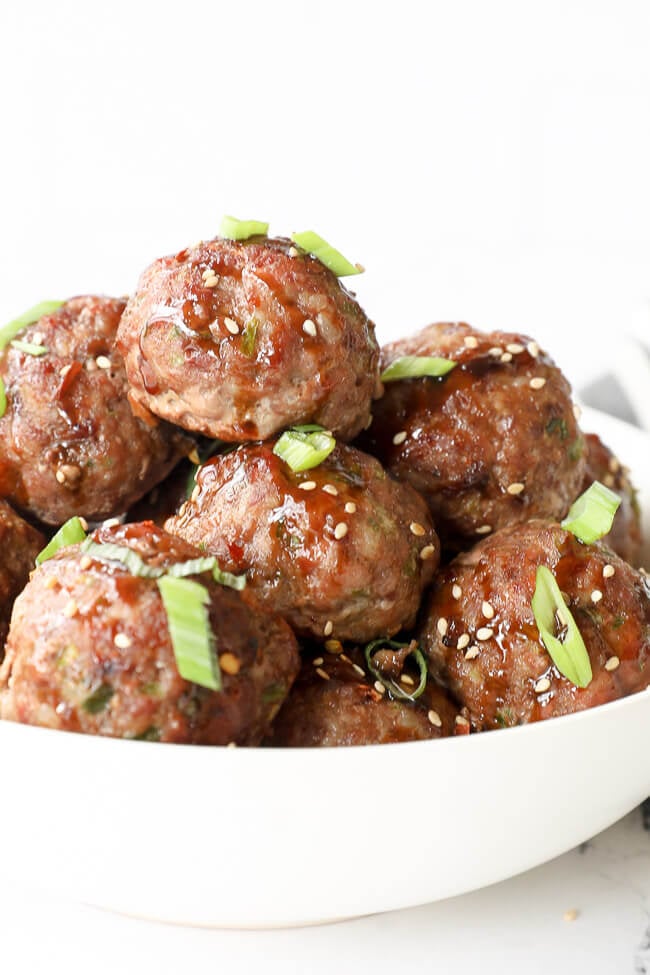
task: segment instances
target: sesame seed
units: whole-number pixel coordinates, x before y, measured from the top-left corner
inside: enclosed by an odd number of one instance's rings
[[[545,692],[549,690],[551,686],[551,680],[547,677],[542,677],[536,681],[534,687],[535,693],[539,694]]]
[[[435,547],[432,545],[428,545],[423,547],[419,555],[420,559],[424,561],[431,559],[435,553]]]
[[[106,528],[110,528],[115,526],[120,523],[120,519],[116,517],[107,519],[102,523],[102,527]]]
[[[302,482],[298,485],[299,489],[305,491],[309,491],[314,490],[317,486],[315,481],[311,480],[306,481]]]
[[[542,377],[534,377],[530,380],[529,385],[532,389],[537,390],[543,388],[546,383],[546,379]]]
[[[453,598],[457,600],[461,598],[462,594],[462,589],[460,585],[454,584],[452,587],[452,594]]]
[[[211,268],[205,268],[202,273],[202,278],[204,279],[210,277],[215,276],[215,271]]]
[[[225,652],[219,656],[219,663],[222,671],[228,675],[235,676],[239,673],[241,666],[240,660],[231,652]]]
[[[333,623],[330,619],[324,624],[323,634],[327,637],[331,635],[333,631]]]
[[[620,664],[620,660],[618,656],[614,655],[607,660],[604,666],[606,671],[611,672],[617,669]]]
[[[521,482],[514,482],[507,486],[507,493],[514,496],[519,494],[523,492],[525,488],[525,484]]]
[[[356,673],[360,676],[364,676],[365,678],[365,672],[362,667],[361,667],[357,664],[352,664],[353,668]]]
[[[353,664],[351,660],[346,654],[342,653],[340,655],[340,659],[345,662],[351,664]]]
[[[603,595],[601,591],[597,589],[592,591],[590,598],[593,603],[598,603],[602,599]]]
[[[38,346],[42,346],[44,342],[44,336],[40,333],[34,333],[30,339],[31,343]]]
[[[298,256],[299,255],[299,251],[295,247],[291,246],[288,251],[288,255],[292,258],[294,258]]]
[[[79,563],[80,568],[84,571],[88,569],[92,563],[92,559],[87,555],[83,555],[80,560]]]
[[[239,334],[239,327],[235,321],[228,317],[224,317],[224,322],[226,329],[233,335]]]
[[[488,349],[488,354],[492,356],[499,357],[503,354],[503,350],[500,346],[496,346]]]
[[[574,418],[578,421],[579,421],[582,415],[582,411],[579,405],[577,404],[573,404],[572,410],[573,409]]]
[[[464,633],[458,638],[457,645],[457,649],[462,650],[466,648],[470,643],[470,637],[468,633]]]
[[[445,636],[448,631],[448,622],[446,618],[440,617],[437,622],[437,630],[440,636]]]
[[[319,656],[312,661],[314,667],[319,667],[320,665],[321,667],[324,662],[324,658],[321,656]]]
[[[63,366],[59,371],[59,376],[63,378],[67,375],[71,368],[72,364],[70,362],[70,364]]]
[[[95,358],[95,363],[99,369],[107,370],[111,368],[111,362],[110,358],[104,355],[100,355]]]
[[[338,492],[337,488],[333,485],[328,483],[323,486],[323,491],[333,496],[337,496]]]
[[[386,693],[386,689],[384,685],[378,680],[376,680],[373,685],[375,689],[380,695],[384,695]]]
[[[400,682],[409,686],[414,686],[415,682],[411,676],[407,674],[402,674],[400,678]]]
[[[471,660],[476,658],[479,654],[479,648],[475,643],[469,647],[464,656],[465,660]]]
[[[201,494],[201,489],[197,483],[193,489],[190,498],[191,501],[196,502]]]
[[[563,914],[563,920],[566,922],[574,922],[578,918],[579,914],[578,909],[573,908],[566,910]]]
[[[438,712],[433,709],[430,709],[427,716],[430,723],[434,726],[440,728],[442,725],[442,720]]]
[[[455,724],[461,726],[465,727],[470,725],[468,719],[461,715],[457,715],[455,719]]]
[[[476,349],[478,346],[478,339],[474,336],[469,335],[464,338],[464,344],[467,348],[472,349]]]
[[[492,530],[492,526],[488,524],[484,524],[476,529],[476,534],[482,535],[490,533]]]
[[[492,605],[489,601],[483,601],[482,606],[482,613],[485,618],[490,619],[494,617],[495,613],[494,609]]]
[[[79,522],[81,526],[84,531],[88,531],[88,524],[87,520],[83,517],[79,515]]]
[[[609,471],[615,474],[620,470],[621,466],[620,462],[614,455],[609,459],[608,468],[609,466]]]
[[[330,678],[329,674],[323,669],[319,666],[316,670],[316,674],[325,680],[329,680]]]
[[[78,607],[76,602],[74,599],[70,599],[66,604],[63,609],[63,615],[70,618],[76,615],[78,611]]]
[[[500,361],[503,363],[507,363],[512,361],[513,357],[511,353],[509,352],[504,352],[500,357]]]
[[[328,653],[335,654],[337,655],[342,653],[343,647],[342,642],[336,639],[331,640],[327,640],[325,643],[325,648]]]
[[[340,540],[346,536],[348,532],[348,525],[344,522],[339,522],[335,527],[334,531],[334,535],[335,539]]]
[[[218,283],[219,279],[217,275],[212,274],[204,279],[204,285],[209,288],[215,287]]]
[[[372,414],[370,414],[366,423],[363,430],[367,430],[372,426],[373,418]]]
[[[403,443],[407,438],[407,431],[400,431],[393,436],[392,441],[394,445],[399,445]]]
[[[198,451],[195,446],[188,455],[188,460],[195,465],[200,465],[200,457]]]
[[[527,344],[526,348],[530,356],[534,358],[538,357],[540,352],[540,348],[537,342],[532,341]]]
[[[614,566],[610,564],[606,564],[603,568],[602,574],[604,578],[610,578],[615,575],[615,570]]]
[[[602,482],[605,486],[610,487],[614,487],[615,483],[615,477],[610,473],[608,473],[603,476]]]
[[[118,633],[114,636],[113,641],[115,646],[121,649],[126,649],[131,646],[132,641],[128,635],[124,633]]]
[[[304,333],[310,336],[315,337],[317,334],[317,329],[315,324],[312,320],[308,319],[303,322],[302,328]]]
[[[84,365],[87,371],[91,372],[95,371],[97,367],[94,359],[89,358],[85,361]]]
[[[347,502],[345,505],[345,509],[346,513],[350,514],[354,514],[356,512],[357,508],[356,504],[353,502]]]
[[[506,346],[506,350],[513,355],[521,354],[524,350],[524,346],[519,343],[508,343]]]
[[[493,637],[494,633],[493,629],[489,627],[482,627],[477,630],[476,634],[476,638],[480,641],[485,641],[490,639]]]
[[[412,534],[416,536],[420,537],[426,534],[426,529],[421,524],[416,522],[412,522],[409,527]]]
[[[62,484],[66,481],[65,475],[61,469],[60,469],[55,472],[55,477],[58,483]]]

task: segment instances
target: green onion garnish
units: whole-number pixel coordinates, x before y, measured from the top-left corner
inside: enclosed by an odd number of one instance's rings
[[[311,230],[291,234],[291,238],[298,246],[318,259],[338,277],[360,274],[363,269],[347,260],[342,254],[316,233]]]
[[[6,390],[4,380],[0,376],[0,419],[5,415],[7,404]]]
[[[367,667],[370,671],[386,688],[394,698],[412,701],[416,700],[424,691],[427,681],[427,668],[426,661],[422,652],[415,642],[407,643],[381,638],[368,643],[364,650]],[[410,654],[405,655],[404,664],[410,656],[414,658],[419,670],[420,677],[418,686],[411,692],[406,691],[404,687],[388,676],[373,662],[373,656],[379,649],[386,648],[400,650],[411,646]]]
[[[306,429],[294,428],[283,433],[274,446],[273,453],[284,461],[295,472],[299,472],[316,467],[333,451],[336,445],[336,440],[331,434],[319,428],[313,430],[309,425]]]
[[[39,357],[47,353],[48,350],[45,346],[27,342],[20,340],[11,340],[11,346],[24,353],[35,357]]]
[[[382,373],[380,377],[382,382],[389,382],[408,378],[431,377],[443,377],[457,366],[455,361],[437,357],[411,356],[405,356],[397,359],[388,366]]]
[[[51,314],[60,308],[64,303],[63,301],[44,301],[33,307],[15,319],[0,328],[0,349],[4,348],[21,330],[33,324],[46,315]]]
[[[39,565],[56,554],[61,548],[83,542],[86,538],[86,532],[82,521],[79,517],[75,516],[64,523],[41,552],[36,557],[36,565]]]
[[[186,680],[215,691],[222,690],[221,674],[216,651],[216,643],[209,617],[210,596],[206,588],[201,584],[189,579],[176,578],[166,575],[156,580],[167,616],[169,631],[177,667],[180,675]]]
[[[580,631],[563,597],[556,580],[551,572],[546,566],[541,565],[537,567],[535,592],[531,604],[535,620],[543,643],[558,671],[575,685],[579,687],[586,687],[592,679],[592,669],[590,659]]]
[[[251,316],[246,323],[242,332],[241,349],[243,354],[250,358],[254,355],[258,328],[260,323],[258,318]]]
[[[143,578],[159,579],[163,577],[183,578],[192,575],[198,575],[204,572],[211,572],[213,578],[217,583],[239,591],[246,587],[246,575],[237,576],[221,570],[215,556],[200,557],[173,564],[167,567],[148,565],[139,554],[126,546],[121,546],[114,543],[97,543],[87,538],[82,547],[83,552],[101,561],[112,561],[121,563],[132,575]]]
[[[611,529],[614,518],[621,501],[621,497],[598,481],[594,481],[590,486],[572,505],[565,519],[561,522],[561,526],[570,532],[583,543],[590,544],[605,536]]]
[[[221,221],[219,233],[221,237],[233,240],[244,240],[254,236],[263,235],[267,235],[269,227],[268,223],[252,220],[239,220],[232,216],[224,216]]]

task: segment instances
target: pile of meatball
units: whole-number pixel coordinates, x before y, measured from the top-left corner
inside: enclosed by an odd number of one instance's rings
[[[568,382],[548,354],[526,335],[480,331],[462,323],[439,323],[379,349],[373,323],[331,268],[287,239],[258,235],[240,241],[218,237],[153,262],[128,300],[95,296],[74,297],[29,324],[0,351],[0,371],[6,402],[0,423],[0,718],[51,728],[148,741],[223,745],[336,746],[432,739],[526,723],[574,712],[642,690],[650,684],[650,584],[638,564],[641,547],[640,515],[627,472],[597,436],[581,432]],[[141,565],[157,571],[213,555],[222,571],[246,577],[241,592],[199,571],[192,577],[206,588],[208,622],[223,681],[218,690],[186,680],[178,672],[166,609],[152,573],[134,573],[128,563],[102,558],[84,543],[65,545],[35,568],[35,559],[55,531],[76,515],[97,544],[132,550]],[[577,687],[557,669],[544,644],[531,607],[538,566],[550,568],[582,635],[594,675],[586,687]],[[596,479],[620,494],[621,504],[608,537],[590,545],[560,526],[574,500]],[[285,430],[314,425],[334,437],[336,446],[319,464],[295,471],[276,448]],[[407,356],[442,358],[455,364],[445,375],[381,379],[390,365]]]

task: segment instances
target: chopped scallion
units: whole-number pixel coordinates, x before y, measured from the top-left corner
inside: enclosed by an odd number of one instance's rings
[[[368,643],[364,650],[365,658],[369,670],[386,688],[394,698],[412,701],[416,700],[425,690],[428,675],[426,661],[421,650],[414,641],[407,643],[381,638]],[[414,690],[409,692],[400,684],[391,677],[387,676],[383,671],[373,660],[373,655],[383,648],[394,650],[403,650],[410,647],[410,652],[405,656],[403,664],[412,656],[416,662],[419,672],[419,684]]]
[[[33,324],[46,315],[50,315],[61,307],[65,303],[61,301],[44,301],[34,306],[20,316],[1,327],[0,328],[0,349],[4,348],[21,330]]]
[[[283,433],[274,446],[273,453],[284,461],[295,473],[316,467],[329,456],[336,446],[336,440],[330,433],[320,430],[308,430],[295,428]]]
[[[39,357],[46,354],[48,350],[45,346],[27,342],[15,339],[10,342],[11,346],[24,353],[35,357]]]
[[[550,570],[545,566],[539,565],[536,572],[536,586],[531,605],[536,623],[543,643],[558,671],[576,686],[585,688],[593,677],[590,659],[580,631],[563,597],[557,582]]]
[[[381,373],[381,382],[389,382],[408,378],[431,377],[443,377],[456,367],[455,361],[437,357],[415,356],[403,356],[394,361]]]
[[[305,231],[291,234],[291,238],[300,248],[316,257],[338,277],[360,274],[363,268],[353,264],[314,231]]]
[[[240,220],[232,216],[225,215],[222,219],[219,232],[220,236],[232,240],[244,240],[254,236],[263,236],[267,235],[269,227],[269,223],[253,220]]]
[[[82,542],[86,539],[86,533],[84,525],[79,517],[75,516],[66,521],[60,528],[45,547],[36,558],[36,565],[39,565],[46,561],[56,554],[61,548]]]
[[[209,617],[210,596],[206,588],[201,584],[189,579],[176,578],[166,575],[156,580],[167,616],[168,627],[179,674],[186,680],[215,691],[222,690],[221,674],[216,649],[216,643]]]
[[[606,535],[611,529],[615,515],[621,502],[620,496],[598,481],[594,481],[590,486],[572,505],[566,517],[561,523],[562,527],[570,532],[582,542],[586,544],[591,544]]]
[[[201,557],[172,564],[166,567],[148,565],[138,553],[127,547],[111,543],[97,543],[88,538],[82,547],[85,553],[98,560],[119,562],[133,575],[143,578],[159,579],[165,576],[180,578],[210,572],[217,583],[239,591],[246,587],[246,575],[237,576],[221,570],[214,556]]]

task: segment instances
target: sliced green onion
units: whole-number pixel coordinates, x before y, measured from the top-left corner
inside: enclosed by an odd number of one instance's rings
[[[169,631],[177,667],[180,675],[186,680],[215,691],[221,690],[222,683],[215,638],[209,619],[210,596],[206,588],[201,584],[189,579],[175,578],[166,575],[156,581],[167,617]]]
[[[437,357],[405,356],[394,360],[382,373],[380,377],[382,382],[389,382],[408,378],[429,377],[443,377],[457,366],[455,361]]]
[[[620,496],[598,481],[594,481],[590,486],[572,505],[565,519],[561,522],[561,526],[570,532],[582,542],[586,544],[591,544],[606,535],[611,529],[615,515],[621,502]]]
[[[262,236],[267,235],[269,227],[269,223],[253,220],[240,220],[232,216],[227,215],[222,218],[219,233],[221,237],[233,240],[244,240],[254,236]]]
[[[363,269],[358,265],[351,264],[342,254],[316,233],[312,231],[305,231],[291,234],[291,238],[298,246],[318,259],[338,277],[360,274]]]
[[[4,348],[21,330],[33,324],[44,316],[51,314],[60,308],[65,303],[62,301],[45,301],[36,305],[24,313],[0,328],[0,349]]]
[[[547,566],[539,565],[536,574],[536,586],[531,605],[536,623],[543,643],[558,671],[576,686],[587,687],[593,677],[590,659],[580,631],[563,597],[556,580]]]
[[[284,461],[295,473],[316,467],[333,451],[336,445],[336,440],[330,433],[319,430],[309,432],[298,429],[292,429],[283,433],[274,446],[273,453]]]
[[[251,316],[246,323],[242,332],[241,349],[243,354],[250,358],[254,355],[258,328],[260,323],[258,318]]]
[[[159,579],[166,576],[177,578],[182,578],[207,572],[211,572],[213,578],[217,583],[239,591],[246,587],[246,575],[237,576],[221,570],[214,556],[199,557],[165,567],[148,565],[138,553],[127,547],[111,543],[97,543],[87,538],[81,549],[92,557],[102,561],[115,561],[125,566],[132,575],[143,578]]]
[[[75,516],[64,523],[41,552],[36,557],[36,565],[39,565],[56,554],[61,548],[82,542],[86,539],[86,531],[84,527],[84,523],[79,517]]]
[[[4,380],[0,376],[0,419],[5,415],[7,404],[6,390]]]
[[[39,357],[46,354],[49,350],[44,346],[15,339],[10,342],[11,346],[24,353],[35,357]]]
[[[404,662],[412,655],[419,669],[420,678],[418,686],[412,691],[408,692],[399,684],[391,678],[386,676],[373,662],[373,654],[382,648],[397,649],[403,649],[411,646],[411,643],[407,643],[380,638],[367,644],[364,651],[367,666],[370,671],[386,688],[394,698],[412,701],[416,700],[424,691],[427,681],[427,668],[426,661],[422,652],[418,646],[414,645]]]

